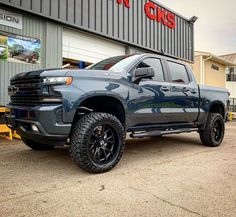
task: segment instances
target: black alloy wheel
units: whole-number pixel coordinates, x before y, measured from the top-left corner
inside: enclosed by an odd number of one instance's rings
[[[95,127],[91,136],[89,143],[89,151],[90,157],[92,161],[98,164],[105,164],[110,161],[116,156],[118,149],[116,146],[118,140],[118,136],[115,130],[108,124],[102,124],[96,127]]]
[[[215,142],[219,142],[220,141],[222,137],[223,129],[222,124],[220,120],[216,120],[212,130],[213,138],[215,141]]]
[[[70,150],[71,156],[77,166],[78,166],[84,170],[93,173],[101,173],[106,172],[112,169],[118,163],[121,158],[124,151],[124,130],[122,125],[118,119],[114,116],[110,114],[106,113],[91,113],[80,118],[77,122],[73,127],[71,135],[71,139]]]
[[[225,123],[224,119],[221,114],[215,113],[209,113],[206,123],[205,129],[199,131],[200,137],[201,140],[204,145],[212,147],[218,147],[222,142],[224,138],[225,128]]]

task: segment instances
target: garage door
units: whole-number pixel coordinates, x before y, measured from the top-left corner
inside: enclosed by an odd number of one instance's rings
[[[121,55],[125,54],[125,46],[109,40],[97,37],[87,34],[72,30],[68,29],[64,29],[63,32],[63,58],[67,58],[69,59],[87,62],[91,63],[95,63],[107,58],[114,56]]]

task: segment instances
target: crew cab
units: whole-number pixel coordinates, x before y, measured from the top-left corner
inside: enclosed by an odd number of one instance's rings
[[[125,138],[128,132],[132,138],[140,138],[153,136],[157,138],[164,135],[188,132],[198,132],[202,143],[207,146],[216,147],[222,143],[224,137],[227,108],[229,98],[227,89],[204,86],[197,84],[190,66],[182,61],[163,55],[148,54],[144,53],[114,57],[106,59],[83,70],[59,69],[54,69],[34,71],[18,74],[11,79],[9,88],[10,102],[7,107],[6,122],[10,128],[16,130],[25,144],[34,150],[48,150],[60,145],[69,145],[71,157],[80,168],[93,173],[101,173],[112,169],[120,160],[124,151],[125,143]]]

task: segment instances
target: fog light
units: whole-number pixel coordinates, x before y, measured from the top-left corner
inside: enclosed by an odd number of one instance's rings
[[[34,124],[31,124],[31,127],[32,131],[36,132],[40,132],[39,131],[38,127]]]

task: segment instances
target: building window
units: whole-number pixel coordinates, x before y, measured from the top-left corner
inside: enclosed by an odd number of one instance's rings
[[[212,64],[211,68],[215,70],[219,71],[219,67],[216,65]]]
[[[236,82],[236,68],[232,67],[229,68],[229,73],[227,75],[227,81],[232,81]]]
[[[230,98],[229,111],[232,112],[236,112],[236,98]]]

